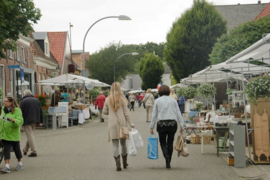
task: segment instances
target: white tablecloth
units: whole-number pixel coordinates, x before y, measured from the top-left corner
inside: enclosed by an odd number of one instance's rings
[[[191,99],[188,99],[185,103],[185,112],[188,112],[189,114],[190,110],[191,108],[192,110],[195,106],[195,100]]]
[[[87,108],[86,107],[83,111],[84,119],[89,119],[90,117],[89,109]]]
[[[79,114],[78,118],[79,116],[79,124],[83,124],[85,121],[83,112],[80,111]]]

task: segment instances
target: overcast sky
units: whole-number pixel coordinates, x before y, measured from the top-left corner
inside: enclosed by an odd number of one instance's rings
[[[115,18],[106,19],[99,22],[93,26],[86,37],[85,50],[91,53],[98,51],[106,46],[111,42],[117,42],[121,41],[124,44],[137,44],[149,42],[154,42],[158,43],[166,41],[166,35],[170,29],[174,21],[183,13],[192,6],[193,0],[67,0],[33,0],[37,7],[41,9],[42,17],[34,27],[34,31],[69,31],[69,22],[74,26],[71,29],[72,50],[83,50],[83,40],[87,30],[96,21],[104,17],[110,16],[127,15],[133,20],[129,21],[120,21]],[[215,5],[242,4],[255,4],[259,2],[256,0],[207,0]],[[268,3],[270,0],[262,0],[261,3]]]

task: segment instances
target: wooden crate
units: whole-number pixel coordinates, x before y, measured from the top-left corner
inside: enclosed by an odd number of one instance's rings
[[[227,156],[227,164],[230,166],[234,166],[234,157]]]

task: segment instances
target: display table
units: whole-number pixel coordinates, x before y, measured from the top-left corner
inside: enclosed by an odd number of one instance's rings
[[[212,127],[207,124],[205,124],[198,126],[195,124],[188,124],[188,123],[184,125],[186,126],[185,129],[186,133],[188,133],[188,135],[191,135],[192,131],[194,134],[200,134],[201,132],[201,130],[206,129],[211,129]]]
[[[232,115],[228,115],[220,116],[216,115],[214,119],[214,123],[217,123],[223,121],[227,121],[227,119],[232,118],[233,120],[234,116]]]
[[[227,126],[222,126],[224,127],[220,126],[222,127],[217,126],[213,126],[213,129],[216,133],[216,140],[215,138],[217,146],[217,152],[216,150],[217,154],[217,157],[219,157],[219,137],[221,133],[224,133],[229,132],[229,127]]]

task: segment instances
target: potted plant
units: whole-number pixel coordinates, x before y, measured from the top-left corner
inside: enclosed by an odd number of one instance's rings
[[[203,105],[201,102],[197,102],[196,105],[197,111],[200,112]]]
[[[244,92],[247,96],[249,100],[249,102],[253,103],[256,107],[258,104],[258,99],[261,98],[261,100],[268,100],[268,99],[270,95],[270,76],[261,76],[263,77],[258,77],[253,79],[248,83],[247,84],[244,89]]]
[[[186,87],[181,87],[183,88],[179,88],[176,92],[176,93],[180,98],[182,95],[187,96],[185,95],[187,88]]]
[[[185,91],[185,95],[186,99],[193,99],[195,97],[197,93],[197,89],[195,87],[191,86],[189,86]]]
[[[94,88],[90,90],[89,91],[89,95],[91,98],[91,102],[93,102],[94,101],[97,96],[98,98],[99,92],[99,90],[95,88]]]
[[[210,96],[214,96],[212,95],[216,94],[216,88],[211,84],[204,84],[200,85],[197,89],[199,97],[200,96],[207,98]]]
[[[107,97],[108,97],[110,89],[106,89],[108,90],[103,91],[103,95]]]

